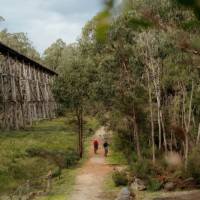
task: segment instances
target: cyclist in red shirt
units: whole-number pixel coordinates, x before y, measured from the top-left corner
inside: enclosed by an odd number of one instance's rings
[[[100,143],[96,140],[94,140],[93,144],[94,148],[94,152],[96,155],[98,150],[99,144]]]

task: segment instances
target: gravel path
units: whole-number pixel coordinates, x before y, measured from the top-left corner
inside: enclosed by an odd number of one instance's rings
[[[89,159],[80,170],[80,171],[76,179],[76,183],[71,197],[70,200],[102,200],[102,188],[105,178],[108,174],[108,173],[112,171],[112,167],[111,167],[107,164],[103,155],[103,149],[101,148],[96,156],[95,154],[94,156],[92,144],[91,145],[90,157]],[[106,132],[104,127],[101,127],[96,133],[94,137],[100,140],[101,138],[105,136]]]

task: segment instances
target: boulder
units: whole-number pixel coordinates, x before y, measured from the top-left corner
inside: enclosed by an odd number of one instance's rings
[[[197,184],[194,178],[192,177],[190,177],[186,179],[181,183],[181,189],[186,189],[184,188],[191,189],[189,188],[193,189],[197,187]]]
[[[128,188],[126,187],[122,189],[119,194],[117,198],[115,199],[118,200],[130,200],[131,196],[131,194]]]
[[[171,191],[175,189],[175,184],[172,182],[168,182],[164,185],[164,189],[167,191]]]
[[[131,185],[130,188],[131,192],[138,191],[142,191],[146,190],[146,186],[144,182],[145,181],[140,180],[142,179],[137,178],[136,177],[134,181]]]
[[[182,182],[187,183],[191,183],[192,181],[192,183],[196,180],[192,177],[190,177],[186,179]]]

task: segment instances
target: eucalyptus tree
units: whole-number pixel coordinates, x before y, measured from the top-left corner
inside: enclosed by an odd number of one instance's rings
[[[199,107],[194,104],[199,85],[198,80],[198,69],[196,68],[199,64],[198,58],[199,52],[199,48],[197,39],[199,32],[199,23],[192,11],[182,7],[174,1],[166,0],[157,0],[151,1],[147,0],[139,1],[124,1],[122,12],[112,18],[111,23],[107,26],[107,19],[108,15],[101,15],[97,17],[96,32],[106,35],[105,39],[100,41],[97,34],[97,43],[100,43],[102,48],[98,48],[97,54],[100,55],[99,67],[100,81],[100,90],[102,95],[102,99],[118,111],[130,122],[130,118],[129,114],[133,107],[138,110],[137,115],[143,113],[148,122],[136,120],[137,127],[134,125],[136,131],[139,126],[139,132],[143,132],[142,127],[151,126],[152,151],[154,163],[155,161],[155,140],[159,139],[158,149],[162,149],[163,145],[166,153],[172,146],[173,141],[179,140],[177,137],[177,129],[182,129],[181,144],[183,140],[186,161],[187,163],[188,149],[192,142],[191,132],[198,127],[195,122],[199,116],[194,113],[193,108]],[[106,28],[106,32],[101,32],[99,24]],[[140,158],[140,152],[139,147],[137,151]],[[113,5],[107,11],[111,12]],[[149,103],[144,102],[149,98]],[[200,138],[198,130],[197,138]],[[101,24],[102,18],[105,23]],[[139,87],[141,92],[137,93]],[[140,135],[133,132],[135,136]],[[128,109],[127,113],[123,112]]]
[[[92,83],[90,73],[87,71],[91,63],[84,55],[79,44],[75,44],[67,46],[64,50],[63,55],[61,61],[59,71],[59,76],[56,82],[54,87],[55,95],[58,101],[65,106],[68,110],[72,111],[75,115],[77,120],[78,134],[78,151],[81,159],[83,155],[83,135],[84,115],[87,109],[91,93],[91,85]]]
[[[41,62],[40,54],[38,53],[34,47],[26,34],[22,32],[18,33],[10,33],[5,29],[1,31],[0,32],[0,41],[4,43],[12,48],[29,57],[37,61]]]
[[[64,41],[61,40],[63,39],[58,39],[58,40],[45,50],[43,56],[44,63],[49,67],[54,70],[58,70],[57,69],[60,65],[63,55],[63,53],[66,47],[66,45]]]
[[[127,142],[136,152],[139,159],[143,157],[145,148],[152,148],[152,159],[155,164],[157,149],[167,151],[171,150],[179,143],[183,144],[184,155],[187,164],[189,149],[194,144],[193,139],[197,139],[196,144],[200,141],[199,108],[198,100],[199,98],[199,55],[198,35],[200,32],[199,22],[193,12],[171,0],[155,0],[129,1],[127,0],[120,12],[116,15],[112,15],[113,4],[109,4],[104,11],[96,16],[84,27],[82,36],[78,44],[63,49],[61,60],[59,62],[60,81],[56,84],[57,95],[61,101],[69,108],[73,109],[76,113],[79,130],[79,146],[81,146],[82,130],[82,117],[88,105],[88,104],[103,103],[106,111],[108,110],[110,123],[113,129],[124,137],[122,140]],[[79,147],[81,157],[83,151]]]

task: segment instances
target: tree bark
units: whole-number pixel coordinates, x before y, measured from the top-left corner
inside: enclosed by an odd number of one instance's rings
[[[79,157],[82,158],[83,156],[83,109],[81,108],[77,108],[76,111],[77,122],[78,128],[78,149]]]
[[[162,111],[160,109],[160,118],[163,132],[163,136],[164,144],[165,152],[167,152],[167,144],[166,133],[165,126],[164,122],[163,115]]]
[[[150,84],[150,81],[149,72],[147,72],[148,83],[149,99],[150,110],[151,124],[151,130],[152,146],[152,160],[155,165],[155,137],[154,139],[155,135],[154,128],[153,113],[152,97],[152,92]]]
[[[198,131],[196,144],[198,145],[200,140],[200,124],[199,122]]]
[[[192,89],[190,97],[189,107],[188,118],[188,123],[186,128],[185,137],[185,168],[187,169],[188,162],[189,146],[189,137],[190,125],[191,121],[192,109],[192,101],[193,99],[194,85],[192,80]]]
[[[155,90],[156,97],[157,103],[157,115],[159,136],[159,150],[161,149],[162,145],[162,130],[161,117],[160,110],[161,112],[161,107],[160,90],[160,69],[158,65],[157,71],[157,75],[155,69],[155,64],[152,60],[150,66],[150,68],[151,72],[152,70],[153,82]]]
[[[141,154],[140,145],[139,136],[138,127],[136,119],[135,111],[133,111],[133,118],[134,130],[135,138],[137,153],[138,158],[140,161],[142,157]]]

